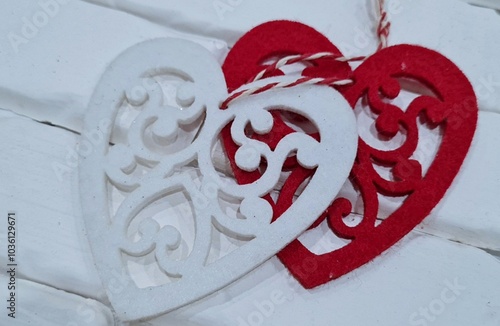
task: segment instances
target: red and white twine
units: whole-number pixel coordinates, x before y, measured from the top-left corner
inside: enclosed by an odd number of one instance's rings
[[[388,37],[389,36],[391,23],[388,20],[387,13],[384,8],[385,6],[384,0],[379,0],[378,5],[379,3],[379,22],[377,28],[377,36],[379,40],[379,45],[377,49],[377,51],[378,51],[386,47],[387,47]]]
[[[224,102],[220,106],[226,109],[230,102],[238,98],[245,97],[272,89],[279,88],[288,88],[300,85],[322,85],[337,86],[346,85],[354,82],[350,79],[327,78],[317,77],[301,77],[294,81],[280,82],[276,82],[261,86],[256,86],[252,88],[232,92]],[[260,80],[268,73],[273,72],[282,67],[294,63],[311,61],[324,58],[331,58],[340,62],[346,62],[350,61],[363,60],[365,57],[348,58],[328,52],[321,52],[319,53],[287,56],[270,65],[258,73],[254,78],[250,79],[250,83]]]
[[[242,90],[233,91],[221,104],[221,108],[227,108],[230,103],[238,98],[246,97],[255,94],[261,93],[270,89],[283,88],[288,88],[300,85],[321,85],[338,86],[347,85],[353,83],[353,79],[324,78],[320,77],[301,77],[295,81],[281,82],[276,82],[261,86],[257,86]],[[319,59],[329,58],[341,62],[360,61],[366,58],[362,56],[358,57],[349,58],[329,52],[319,52],[300,55],[292,55],[284,57],[272,64],[268,66],[257,74],[247,83],[252,83],[262,79],[269,73],[271,73],[286,65],[311,61]],[[387,41],[391,25],[387,18],[387,13],[384,8],[384,0],[378,0],[379,20],[377,27],[377,36],[379,40],[377,51],[387,47]]]
[[[331,58],[335,60],[340,62],[344,62],[360,60],[364,59],[364,57],[350,58],[350,59],[342,56],[336,55],[332,53],[328,52],[320,52],[318,53],[307,54],[301,55],[292,55],[285,57],[270,65],[265,69],[258,73],[250,82],[254,82],[258,80],[262,79],[262,77],[268,73],[273,72],[278,69],[286,65],[302,62],[309,61],[313,61],[319,59],[327,58]]]

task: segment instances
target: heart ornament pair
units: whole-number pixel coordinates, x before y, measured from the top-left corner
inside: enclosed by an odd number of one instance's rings
[[[320,58],[300,73],[305,76],[349,78],[354,84],[336,89],[323,85],[304,85],[267,91],[233,101],[223,110],[221,104],[234,89],[296,79],[277,70],[268,74],[265,79],[246,86],[248,80],[265,67],[265,61],[277,56],[326,51],[341,54],[324,36],[302,24],[284,21],[263,24],[243,36],[229,54],[222,68],[208,51],[194,43],[173,39],[159,39],[141,43],[128,49],[111,64],[100,80],[90,101],[83,134],[93,136],[92,145],[81,151],[80,193],[87,234],[99,273],[114,309],[122,320],[142,320],[162,314],[199,299],[231,283],[277,253],[282,261],[305,287],[313,287],[345,274],[372,259],[396,242],[420,222],[438,202],[456,174],[468,149],[474,132],[477,107],[473,91],[465,76],[447,59],[433,51],[414,46],[403,45],[385,49],[365,61],[353,73],[347,63]],[[388,137],[395,136],[402,124],[407,130],[407,141],[399,149],[387,152],[377,151],[359,139],[353,107],[363,96],[378,116],[377,129]],[[423,177],[417,161],[410,157],[418,142],[415,122],[422,114],[434,125],[445,125],[441,144],[434,160]],[[315,255],[296,239],[303,231],[327,219],[332,232],[351,241],[346,246],[323,255]],[[432,90],[436,96],[418,96],[404,112],[394,105],[381,100],[381,96],[396,98],[400,89],[396,78],[414,78]],[[365,202],[363,221],[353,228],[345,225],[342,218],[352,209],[349,200],[336,196],[350,174]],[[377,192],[408,196],[401,207],[376,227]],[[224,176],[214,155],[221,137],[237,183]],[[374,161],[391,166],[398,181],[392,182],[376,175]],[[314,273],[303,274],[297,266],[305,258],[319,263]],[[154,281],[137,278],[138,266],[149,268],[156,277]],[[221,237],[236,245],[223,254],[213,254],[221,250]],[[188,230],[180,226],[188,221]]]
[[[347,62],[325,58],[316,60],[302,72],[302,76],[351,78],[354,84],[338,88],[355,111],[367,111],[373,118],[373,125],[360,125],[358,131],[360,135],[356,159],[350,174],[349,185],[357,191],[354,198],[337,198],[322,217],[334,235],[344,240],[345,246],[316,255],[297,239],[278,254],[281,261],[305,288],[312,288],[344,275],[375,258],[402,238],[420,223],[440,201],[456,176],[470,147],[476,127],[478,110],[476,96],[469,81],[456,65],[438,52],[418,46],[401,44],[382,49],[364,61],[353,72]],[[339,50],[323,35],[306,25],[288,21],[276,21],[260,25],[247,33],[236,43],[227,57],[223,67],[229,90],[237,88],[263,68],[262,64],[267,58],[285,55],[326,52],[342,56]],[[302,167],[290,167],[292,172],[276,200],[265,197],[274,207],[274,219],[278,219],[292,202],[297,186],[311,174]],[[244,185],[258,179],[258,171],[251,172],[243,171],[233,164],[236,179]],[[380,214],[383,197],[400,201],[390,214]],[[231,161],[238,146],[230,138],[226,129],[223,135],[225,147]],[[278,139],[291,130],[275,128],[268,135],[268,139]],[[379,148],[373,138],[379,143],[402,138],[396,146]],[[349,223],[345,217],[354,211],[361,217],[354,223]],[[438,134],[432,141],[419,140],[419,134]],[[400,101],[405,89],[414,94]],[[355,209],[353,202],[360,197],[363,203]],[[268,75],[282,75],[283,71],[277,70]],[[358,123],[363,115],[357,113]],[[371,137],[361,137],[371,133]]]

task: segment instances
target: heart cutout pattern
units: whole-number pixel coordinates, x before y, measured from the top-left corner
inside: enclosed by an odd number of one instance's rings
[[[379,139],[394,139],[403,130],[405,140],[399,147],[386,150],[377,149],[363,139],[359,139],[357,157],[350,176],[351,185],[357,189],[363,201],[362,219],[355,225],[347,224],[344,218],[352,212],[353,208],[351,201],[345,198],[337,198],[322,217],[327,219],[329,228],[338,237],[345,240],[346,244],[338,249],[320,254],[315,254],[304,246],[299,240],[295,240],[278,254],[279,258],[301,284],[306,288],[312,288],[348,273],[370,261],[395,244],[419,224],[439,202],[457,174],[468,151],[475,131],[477,119],[477,102],[472,86],[464,74],[448,59],[437,52],[416,45],[397,45],[383,49],[369,57],[352,73],[347,63],[329,59],[313,60],[312,66],[303,70],[302,75],[310,77],[327,77],[337,76],[352,78],[354,85],[338,87],[353,108],[364,105],[374,117],[374,127]],[[342,56],[337,48],[329,42],[327,38],[312,28],[297,22],[285,21],[273,21],[261,25],[246,33],[235,45],[224,62],[223,69],[230,91],[239,87],[266,67],[265,62],[271,57],[322,52],[330,52]],[[290,166],[291,172],[275,202],[270,196],[265,197],[274,209],[273,220],[279,220],[284,211],[291,205],[298,186],[312,173],[301,166]],[[414,156],[419,144],[419,131],[421,127],[431,130],[439,127],[441,134],[440,144],[430,166],[426,167]],[[402,89],[401,84],[410,81],[426,91],[426,95],[416,96],[404,110],[398,106],[397,101]],[[400,206],[381,222],[377,220],[381,196],[403,199]],[[249,173],[240,169],[233,162],[232,167],[237,180],[243,185],[259,178],[258,172]],[[229,138],[227,128],[223,133],[225,150],[232,161],[238,146]],[[268,135],[268,143],[285,135],[291,130],[276,127]],[[389,176],[382,177],[381,169],[389,170]],[[282,75],[279,70],[268,75]],[[323,219],[319,219],[312,227],[319,225]]]
[[[207,50],[190,42],[173,39],[158,39],[136,45],[124,52],[110,65],[98,84],[89,104],[83,134],[93,141],[80,148],[80,193],[86,230],[98,270],[112,305],[122,320],[144,320],[172,310],[208,295],[242,276],[278,252],[310,226],[330,204],[347,178],[355,157],[357,142],[356,121],[349,104],[340,93],[326,86],[299,86],[288,89],[276,89],[236,101],[223,111],[219,106],[229,96],[221,67]],[[299,165],[315,172],[301,194],[279,219],[271,224],[272,208],[263,198],[278,184],[284,163],[292,156]],[[226,179],[217,172],[213,161],[212,152],[222,129],[230,123],[229,137],[240,146],[232,158],[237,167],[253,172],[265,161],[266,169],[255,182],[241,185]],[[315,139],[300,131],[290,132],[271,147],[246,135],[248,129],[264,137],[274,126],[273,114],[277,111],[289,112],[309,121],[315,126],[318,135]],[[227,255],[210,258],[213,249],[219,250],[213,239],[214,233],[231,238],[241,244]],[[174,256],[186,238],[179,225],[186,220],[192,220],[193,242],[186,257]],[[167,220],[176,213],[170,196],[189,198],[188,213],[180,214],[175,221]],[[161,282],[152,284],[150,280],[137,279],[138,267],[151,268],[160,276]],[[231,216],[222,204],[227,197],[235,201],[239,215]],[[173,92],[174,104],[167,95]],[[166,214],[166,220],[154,212]],[[282,81],[286,77],[274,77]],[[337,126],[331,127],[333,120]]]

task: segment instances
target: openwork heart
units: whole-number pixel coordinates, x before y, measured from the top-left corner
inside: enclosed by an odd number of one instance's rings
[[[421,222],[441,200],[459,170],[471,143],[477,122],[477,104],[475,94],[467,78],[449,59],[434,51],[413,45],[397,45],[382,50],[366,59],[353,73],[347,62],[328,58],[315,59],[302,72],[303,76],[328,78],[334,76],[354,79],[354,84],[339,88],[356,112],[360,135],[357,157],[345,193],[355,193],[349,198],[338,198],[323,216],[335,241],[330,241],[330,249],[317,253],[309,249],[299,240],[294,241],[277,255],[304,287],[312,288],[348,273],[373,259],[392,246]],[[262,24],[245,34],[233,47],[223,66],[230,91],[237,88],[268,66],[268,59],[290,55],[325,52],[341,57],[341,53],[324,35],[301,23],[286,21],[275,21]],[[293,202],[296,190],[312,171],[298,165],[290,165],[290,174],[278,198],[264,197],[274,208],[274,219],[278,220]],[[232,164],[235,176],[242,185],[260,178],[259,171],[247,172]],[[271,144],[291,131],[276,121],[274,129],[263,140]],[[229,129],[225,129],[223,136],[225,146],[231,161],[240,146],[231,139]],[[391,202],[395,208],[389,214],[380,211],[381,202]],[[283,70],[268,71],[267,76],[283,75]],[[428,142],[422,141],[421,134],[427,135]],[[363,124],[363,120],[371,120],[371,124]],[[321,218],[314,226],[321,224]]]
[[[351,170],[357,146],[357,137],[355,117],[348,103],[340,93],[326,86],[299,86],[287,89],[277,89],[234,101],[226,110],[220,109],[220,104],[228,95],[222,70],[210,53],[196,44],[176,39],[159,39],[139,44],[127,50],[110,65],[97,86],[90,103],[83,133],[93,140],[92,144],[81,149],[80,184],[82,208],[87,232],[97,267],[114,309],[123,320],[140,320],[159,315],[201,298],[232,282],[271,257],[306,230],[332,202]],[[272,222],[273,208],[263,197],[271,193],[278,183],[285,166],[290,159],[307,170],[314,169],[310,179],[303,184],[296,199],[281,216],[279,220]],[[239,169],[247,171],[260,171],[260,177],[252,183],[240,185],[218,171],[213,156],[221,130],[230,125],[230,138],[240,147],[232,158]],[[264,136],[272,130],[275,122],[274,116],[280,112],[297,117],[313,126],[316,136],[312,137],[298,128],[270,146],[252,135]],[[230,243],[232,251],[221,250],[221,243]]]

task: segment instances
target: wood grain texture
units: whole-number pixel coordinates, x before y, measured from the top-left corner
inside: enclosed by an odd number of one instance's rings
[[[15,319],[8,317],[3,311],[0,315],[0,324],[12,326],[77,326],[109,326],[114,325],[114,319],[111,310],[103,304],[97,301],[33,282],[21,279],[17,279],[17,287],[18,299]],[[6,277],[0,274],[0,284],[6,284]]]
[[[78,141],[78,136],[68,131],[32,121],[5,111],[0,111],[0,153],[0,178],[2,182],[0,193],[0,207],[17,213],[19,276],[29,280],[48,285],[87,297],[104,299],[99,278],[94,266],[93,260],[83,227],[78,200],[78,184],[76,164],[71,155]],[[0,223],[0,242],[5,243],[7,223]],[[7,259],[5,250],[0,250],[0,264],[4,265]]]
[[[209,298],[166,316],[150,321],[150,325],[206,325],[237,326],[258,325],[266,326],[283,325],[309,325],[313,326],[342,325],[364,326],[369,325],[391,326],[412,325],[466,326],[470,325],[497,326],[500,321],[500,293],[494,289],[500,288],[500,262],[481,250],[430,236],[413,233],[370,263],[339,279],[312,290],[305,290],[288,273],[277,259],[273,258],[250,274]]]

